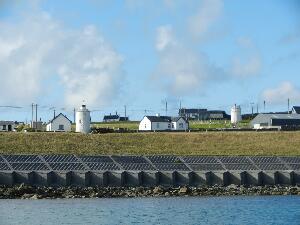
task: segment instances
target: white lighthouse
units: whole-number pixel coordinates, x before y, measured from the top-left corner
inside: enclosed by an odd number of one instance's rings
[[[90,133],[90,123],[91,121],[90,112],[86,107],[86,105],[82,105],[76,112],[76,132],[84,133],[85,134]]]
[[[236,124],[242,120],[241,113],[241,107],[236,105],[236,103],[231,109],[231,122],[232,124]]]

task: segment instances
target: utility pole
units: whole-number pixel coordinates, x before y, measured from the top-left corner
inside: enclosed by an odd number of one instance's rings
[[[258,102],[257,105],[257,115],[259,113],[258,106]]]
[[[125,116],[126,118],[126,105],[124,105]]]
[[[290,112],[289,113],[290,104],[290,99],[288,97],[288,115]]]
[[[32,110],[32,117],[31,124],[31,128],[33,128],[33,124],[34,114],[34,106],[33,102],[31,106]]]
[[[254,103],[253,102],[249,104],[251,104],[252,116],[253,119],[253,109],[254,111],[253,107]]]
[[[181,107],[181,99],[180,101],[179,114],[179,116],[182,116]]]
[[[74,124],[75,122],[76,117],[75,119],[76,112],[76,109],[74,107],[73,114],[73,120]]]
[[[265,109],[266,103],[265,99],[263,103],[264,105],[264,114],[266,112]]]
[[[34,116],[36,116],[35,121],[36,121],[35,128],[36,133],[37,131],[37,127],[38,129],[37,124],[37,112],[38,104],[35,104],[36,111],[36,115]]]
[[[168,111],[167,106],[167,99],[166,101],[166,106],[165,104],[166,110],[165,108],[166,112],[166,117],[167,115],[167,109]]]

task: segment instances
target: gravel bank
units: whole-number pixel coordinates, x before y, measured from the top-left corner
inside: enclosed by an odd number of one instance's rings
[[[223,196],[246,195],[300,195],[300,186],[281,186],[277,185],[263,186],[251,186],[247,187],[243,186],[231,185],[226,187],[217,185],[213,186],[197,187],[164,187],[160,186],[154,187],[35,187],[22,184],[17,186],[12,187],[0,186],[0,199],[46,199],[69,198],[108,198],[121,197],[125,198],[142,197],[160,197],[183,196]]]

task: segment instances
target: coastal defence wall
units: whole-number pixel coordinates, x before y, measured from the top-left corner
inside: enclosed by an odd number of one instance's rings
[[[160,185],[173,187],[180,186],[229,185],[233,184],[238,185],[293,185],[300,184],[300,157],[241,156],[172,156],[168,155],[138,156],[87,156],[65,155],[0,155],[0,185],[12,186],[23,183],[34,186],[74,186],[131,187],[140,186],[151,187]]]

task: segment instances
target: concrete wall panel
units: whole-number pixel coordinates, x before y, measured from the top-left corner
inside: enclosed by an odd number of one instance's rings
[[[11,186],[14,184],[14,181],[12,172],[0,172],[0,185],[4,185]]]

